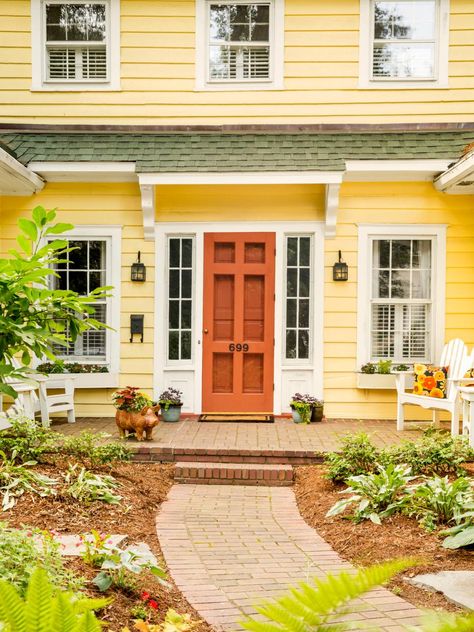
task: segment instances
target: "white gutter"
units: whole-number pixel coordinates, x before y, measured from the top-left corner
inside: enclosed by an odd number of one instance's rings
[[[434,185],[437,190],[447,193],[459,193],[472,194],[474,190],[474,151],[470,151],[458,161],[435,179]]]
[[[20,163],[19,161],[6,151],[0,148],[0,194],[11,196],[24,196],[31,195],[39,191],[44,187],[44,183],[43,179],[31,170]]]

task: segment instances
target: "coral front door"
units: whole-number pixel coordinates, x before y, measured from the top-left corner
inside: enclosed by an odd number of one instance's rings
[[[204,297],[203,320],[203,412],[273,412],[274,307],[275,261],[275,233],[211,233],[204,235]]]

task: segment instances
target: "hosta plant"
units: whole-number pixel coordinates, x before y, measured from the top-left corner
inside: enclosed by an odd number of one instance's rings
[[[437,476],[407,489],[410,495],[406,508],[408,515],[415,516],[423,527],[429,531],[434,530],[438,524],[446,525],[459,522],[468,505],[474,506],[474,491],[471,483],[467,478],[461,477],[450,482],[447,476],[443,478]]]
[[[447,536],[443,542],[443,548],[456,549],[474,545],[474,506],[472,503],[464,509],[468,509],[459,518],[459,524],[458,524],[451,528],[440,532],[440,535],[444,535]]]
[[[110,553],[111,554],[115,549],[110,534],[101,533],[94,529],[92,529],[90,533],[83,534],[80,536],[84,549],[81,558],[88,564],[95,567],[100,567]]]
[[[40,566],[46,571],[53,585],[71,590],[77,590],[83,586],[83,580],[75,575],[65,567],[59,544],[50,533],[24,528],[20,529],[10,528],[7,523],[0,523],[0,577],[16,588],[21,595],[25,593],[32,571],[36,566]]]
[[[9,458],[4,452],[0,451],[0,494],[2,498],[2,511],[6,511],[12,508],[16,503],[18,498],[26,492],[33,493],[43,497],[56,494],[55,486],[58,481],[31,469],[37,463],[34,461],[28,461],[22,464],[16,464],[17,456],[15,449]]]
[[[120,495],[113,493],[119,484],[112,476],[95,474],[84,467],[80,468],[76,465],[70,465],[65,475],[65,480],[66,486],[65,493],[71,496],[80,502],[89,503],[96,501],[100,501],[112,504],[119,504],[121,499]]]
[[[45,570],[41,568],[36,568],[31,577],[24,600],[12,585],[4,580],[0,580],[0,629],[5,632],[100,632],[101,626],[93,611],[106,607],[111,602],[106,599],[88,599],[80,597],[72,593],[55,590],[50,581]]]
[[[407,502],[406,486],[412,479],[410,468],[403,466],[390,464],[385,468],[379,465],[378,472],[369,474],[349,477],[347,481],[349,487],[339,493],[351,494],[349,498],[338,501],[328,512],[326,516],[331,517],[341,513],[355,504],[355,511],[351,518],[357,522],[368,519],[377,524],[381,524],[381,520],[401,510]]]
[[[157,578],[158,582],[165,586],[169,585],[166,579],[166,574],[164,570],[157,566],[151,563],[149,559],[137,552],[129,549],[123,550],[117,547],[111,549],[104,554],[104,559],[101,565],[101,570],[92,582],[102,591],[106,591],[112,585],[127,592],[135,590],[137,586],[136,580],[134,576],[140,575],[143,571],[148,570]]]

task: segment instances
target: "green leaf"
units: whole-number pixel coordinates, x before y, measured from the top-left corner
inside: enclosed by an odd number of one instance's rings
[[[17,398],[18,394],[13,387],[8,384],[7,384],[0,382],[0,392],[1,392],[15,399]]]
[[[474,544],[474,525],[467,526],[467,527],[460,531],[455,535],[450,536],[445,539],[442,544],[443,547],[449,549],[456,549]]]
[[[18,593],[13,586],[6,581],[1,580],[0,583],[0,622],[7,624],[11,627],[8,629],[12,632],[26,632],[26,622],[23,602]]]
[[[39,567],[35,569],[30,578],[26,596],[26,604],[25,613],[28,632],[46,632],[49,628],[49,624],[51,619],[52,599],[52,587],[44,570]]]
[[[47,221],[53,221],[47,219],[47,215],[46,211],[43,206],[38,205],[40,206],[35,207],[32,212],[32,216],[34,221],[38,227],[41,227],[45,225]]]
[[[34,242],[38,239],[38,231],[36,225],[33,221],[24,218],[20,218],[18,221],[19,226],[24,233]]]
[[[108,573],[104,572],[99,572],[96,576],[92,581],[97,586],[99,590],[103,592],[107,590],[112,585],[113,581],[111,577]]]
[[[23,235],[19,235],[17,238],[17,241],[22,250],[28,255],[31,255],[32,251],[32,242]]]
[[[71,224],[65,223],[58,223],[50,227],[45,231],[45,235],[52,234],[60,234],[71,230],[75,227]]]

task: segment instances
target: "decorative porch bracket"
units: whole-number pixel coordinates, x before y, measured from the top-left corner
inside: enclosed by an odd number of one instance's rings
[[[154,240],[155,232],[154,233],[155,213],[155,186],[151,184],[144,184],[140,183],[141,199],[143,220],[144,238],[147,241]]]
[[[326,219],[325,226],[325,238],[334,239],[336,235],[337,214],[339,209],[339,196],[341,184],[337,183],[338,184],[326,184],[325,199],[325,215]]]

